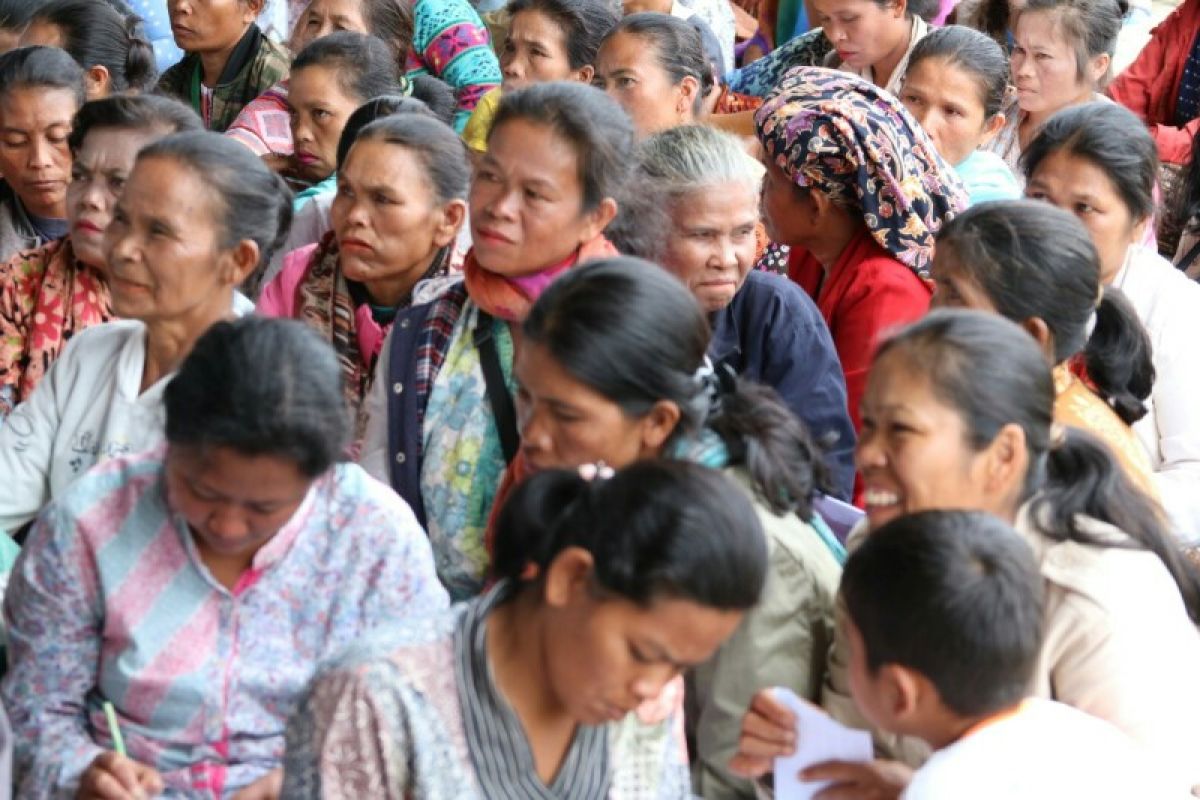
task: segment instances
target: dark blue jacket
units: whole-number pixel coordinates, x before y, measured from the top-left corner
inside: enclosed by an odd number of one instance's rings
[[[803,290],[784,277],[760,271],[751,271],[728,307],[712,315],[713,336],[708,352],[714,362],[729,364],[741,377],[773,387],[792,411],[805,423],[816,440],[824,446],[839,498],[849,500],[853,492],[855,433],[847,410],[847,393],[842,370],[829,330],[815,304]]]

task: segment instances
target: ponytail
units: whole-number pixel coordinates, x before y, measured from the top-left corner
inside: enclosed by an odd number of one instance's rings
[[[108,71],[112,93],[148,91],[154,87],[157,74],[153,49],[144,30],[142,19],[107,2],[94,0],[52,0],[32,14],[32,22],[43,22],[60,30],[64,38],[63,47],[84,70],[100,65]]]
[[[1131,425],[1146,415],[1147,409],[1144,403],[1152,391],[1155,375],[1149,337],[1131,305],[1118,288],[1106,287],[1095,313],[1095,327],[1082,354],[1088,376],[1097,392],[1126,424]]]
[[[131,15],[125,18],[125,26],[128,43],[128,50],[125,61],[124,72],[127,88],[139,92],[151,91],[156,84],[158,76],[154,49],[145,32],[143,20],[135,15]]]
[[[1137,547],[1153,552],[1161,561],[1177,585],[1190,618],[1200,625],[1200,572],[1184,555],[1180,546],[1166,527],[1162,511],[1154,501],[1133,485],[1106,445],[1085,430],[1066,426],[1062,439],[1052,445],[1046,456],[1044,484],[1030,506],[1031,517],[1045,535],[1058,541],[1074,541],[1093,546],[1114,547],[1113,542],[1080,528],[1081,518],[1088,517],[1112,525],[1130,537]]]
[[[757,603],[765,580],[767,564],[766,540],[756,514],[744,492],[718,472],[681,461],[640,461],[610,477],[583,478],[579,471],[545,470],[537,473],[517,487],[498,516],[492,572],[493,578],[510,581],[515,590],[539,580],[563,551],[573,547],[588,551],[594,559],[593,579],[598,589],[645,607],[662,598],[686,599],[710,608],[744,611]]]
[[[732,392],[723,395],[719,408],[705,424],[720,436],[729,451],[731,462],[743,465],[749,473],[757,498],[777,516],[794,512],[807,521],[813,517],[812,502],[816,491],[834,495],[831,476],[821,451],[802,422],[785,406],[773,388],[733,378]]]

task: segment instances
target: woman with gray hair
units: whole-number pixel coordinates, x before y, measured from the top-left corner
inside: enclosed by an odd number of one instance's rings
[[[825,448],[827,462],[839,494],[848,500],[854,481],[853,451],[856,437],[848,414],[845,383],[830,333],[815,304],[803,290],[783,277],[752,269],[756,256],[761,166],[746,155],[735,137],[705,126],[689,125],[671,128],[650,137],[639,146],[636,171],[638,204],[621,226],[623,250],[656,262],[681,279],[708,314],[713,333],[708,354],[715,363],[727,365],[743,378],[772,387]]]

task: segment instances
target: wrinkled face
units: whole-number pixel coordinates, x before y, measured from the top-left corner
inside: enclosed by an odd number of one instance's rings
[[[602,462],[615,469],[622,468],[640,459],[657,455],[662,442],[645,420],[628,416],[618,404],[577,379],[561,365],[543,344],[526,340],[516,354],[514,372],[518,384],[517,405],[522,452],[532,470],[552,468],[573,468],[586,463]]]
[[[1013,30],[1014,43],[1011,55],[1011,73],[1017,90],[1019,106],[1023,111],[1041,115],[1049,115],[1069,105],[1087,100],[1092,87],[1079,80],[1076,49],[1062,34],[1054,12],[1038,10],[1020,14]]]
[[[772,159],[764,159],[766,170],[763,179],[761,194],[761,203],[763,219],[769,237],[772,241],[791,246],[804,246],[810,239],[814,232],[810,223],[814,212],[813,203],[807,191],[796,186],[784,171]]]
[[[67,190],[66,207],[72,246],[77,257],[84,263],[104,272],[105,266],[103,242],[105,232],[111,220],[114,206],[133,168],[137,153],[141,148],[161,135],[158,131],[121,128],[100,128],[91,130],[82,142],[72,166],[72,178]]]
[[[596,57],[594,85],[603,90],[621,105],[631,118],[639,137],[644,137],[659,131],[692,121],[694,117],[693,103],[699,88],[693,78],[686,78],[679,83],[674,83],[670,74],[662,67],[655,45],[643,36],[621,32],[609,37],[601,47]]]
[[[662,598],[643,608],[627,600],[597,597],[594,589],[585,585],[574,591],[568,603],[549,611],[546,656],[549,682],[573,718],[584,724],[598,724],[620,720],[642,703],[657,697],[667,683],[688,667],[706,662],[740,622],[742,612],[720,611],[686,600]]]
[[[181,49],[190,53],[217,53],[234,47],[257,17],[263,6],[262,0],[167,0],[167,8],[175,43]]]
[[[579,72],[572,69],[568,55],[566,38],[562,29],[548,16],[535,10],[527,10],[517,14],[513,17],[508,36],[500,53],[500,62],[503,78],[502,86],[505,91],[514,91],[532,84],[562,80],[580,80]]]
[[[931,271],[935,286],[935,291],[931,302],[932,308],[958,308],[976,310],[991,313],[998,313],[993,303],[983,288],[963,266],[953,247],[940,243],[936,249]]]
[[[959,165],[994,135],[992,119],[987,117],[984,102],[984,89],[979,78],[967,72],[955,63],[943,58],[926,58],[908,68],[900,95],[901,101],[926,132],[941,156],[951,165]]]
[[[67,187],[70,180],[72,158],[67,141],[74,115],[78,109],[74,92],[66,89],[35,87],[17,87],[0,94],[0,173],[30,213],[41,217],[64,218]]]
[[[997,501],[987,490],[985,455],[970,448],[967,429],[958,411],[936,397],[926,375],[901,348],[887,352],[873,363],[861,404],[862,427],[856,451],[856,463],[865,484],[866,512],[870,529],[875,529],[904,514],[936,509],[993,510]]]
[[[349,117],[364,100],[346,92],[339,81],[337,70],[323,66],[313,65],[291,72],[288,96],[291,129],[295,146],[295,159],[304,177],[314,183],[328,178],[336,170],[337,148],[342,132]]]
[[[591,213],[584,211],[579,156],[573,144],[547,126],[516,118],[492,129],[487,150],[478,163],[469,195],[470,217],[474,252],[479,264],[489,271],[511,277],[535,273],[568,259],[584,243],[599,233]]]
[[[343,169],[338,173],[338,191],[331,210],[332,223],[339,246],[341,268],[349,280],[368,282],[414,273],[417,279],[427,269],[438,249],[448,243],[449,238],[442,230],[444,214],[436,199],[430,179],[419,158],[408,148],[373,139],[357,142],[351,149]]]
[[[314,40],[338,31],[347,31],[364,34],[370,34],[367,22],[363,14],[362,0],[312,0],[294,27],[290,49],[296,55]]]
[[[200,315],[207,321],[207,310],[219,305],[227,310],[232,302],[232,290],[243,278],[233,261],[232,252],[221,248],[222,229],[219,220],[223,205],[206,183],[190,168],[168,157],[153,157],[137,162],[117,202],[103,241],[114,312],[119,317],[143,320],[186,320]]]
[[[277,456],[263,455],[245,455],[231,448],[218,446],[170,445],[166,459],[166,483],[169,507],[184,518],[199,550],[220,557],[251,557],[289,521],[304,500],[312,481],[300,472],[295,463]]]
[[[1031,198],[1044,200],[1076,215],[1088,230],[1099,253],[1101,265],[1101,280],[1104,285],[1110,284],[1124,263],[1129,247],[1142,239],[1147,219],[1135,220],[1128,207],[1105,171],[1089,160],[1060,149],[1044,158],[1026,185],[1026,195]]]
[[[812,0],[816,24],[822,28],[825,36],[836,50],[840,59],[846,66],[859,70],[872,66],[891,53],[910,36],[909,24],[905,16],[905,5],[894,3],[882,7],[873,0]]]
[[[758,189],[751,180],[709,187],[675,199],[671,206],[672,228],[668,234],[662,264],[683,281],[706,311],[719,311],[729,304],[753,267],[756,248],[755,230],[758,218]]]

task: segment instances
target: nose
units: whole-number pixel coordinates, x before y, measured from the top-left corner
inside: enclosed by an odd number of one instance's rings
[[[79,207],[84,209],[101,210],[107,206],[113,195],[101,186],[98,181],[88,181],[82,186],[78,188]]]
[[[855,451],[855,462],[857,469],[861,472],[866,472],[868,469],[882,467],[886,462],[883,450],[878,441],[877,433],[863,425]]]
[[[516,219],[518,206],[517,192],[516,188],[502,187],[497,189],[497,193],[484,207],[485,215],[495,220],[512,221]]]
[[[738,252],[732,237],[730,236],[722,236],[719,243],[718,255],[721,265],[725,270],[738,271]]]
[[[1025,54],[1020,52],[1014,52],[1010,58],[1010,67],[1014,77],[1021,76],[1028,77],[1033,73],[1031,61]]]
[[[29,153],[29,166],[32,168],[45,168],[53,166],[53,154],[57,148],[43,137],[34,137]]]
[[[523,78],[525,70],[520,58],[514,56],[506,60],[502,67],[502,73],[505,78],[510,79],[519,79]]]
[[[520,433],[523,448],[533,452],[548,452],[552,447],[552,441],[548,428],[544,423],[543,415],[530,403],[522,403],[523,408],[519,407]]]
[[[125,232],[118,230],[118,226],[110,224],[105,232],[103,246],[105,259],[110,267],[133,260],[136,252],[136,248],[132,236]]]
[[[835,43],[847,40],[847,34],[844,28],[839,25],[831,23],[823,26],[823,30],[828,39]]]
[[[665,665],[646,669],[642,674],[636,677],[631,686],[631,691],[636,701],[640,704],[658,697],[666,685],[676,676],[677,670],[673,667]]]
[[[217,507],[209,516],[207,527],[212,535],[223,540],[237,540],[245,537],[249,530],[243,515],[231,506],[221,506]]]
[[[291,122],[293,140],[298,143],[307,143],[312,141],[312,135],[308,125],[301,114],[294,114]]]

